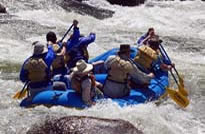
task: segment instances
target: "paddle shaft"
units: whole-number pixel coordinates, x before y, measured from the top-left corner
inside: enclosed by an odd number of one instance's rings
[[[66,32],[60,41],[61,43],[67,35],[69,33],[73,26],[73,23]]]
[[[140,65],[137,63],[132,60],[134,59],[129,58],[128,60],[130,61],[132,65],[134,65],[142,71],[146,72],[144,73],[149,73],[149,71],[145,68],[144,68]]]
[[[188,96],[188,92],[184,89],[184,85],[183,82],[180,82],[181,77],[175,67],[176,66],[173,67],[179,79],[179,83],[177,80],[172,71],[170,71],[172,76],[173,76],[174,79],[176,83],[179,88],[179,90],[184,96]],[[163,57],[165,56],[163,55],[164,53],[166,57],[170,63],[171,65],[171,61],[168,55],[165,50],[161,44],[159,44],[160,48],[161,49],[159,49]],[[163,49],[163,54],[162,52]]]
[[[160,52],[162,48],[163,51],[167,58],[171,65],[171,62],[172,64],[171,60],[166,52],[164,48],[160,43],[159,46],[160,44],[160,49],[161,47]],[[180,77],[178,72],[175,67],[176,66],[173,67],[178,77]],[[163,55],[163,54],[162,53],[162,55]],[[173,74],[173,73],[172,72],[172,74]],[[176,79],[176,78],[175,77],[175,79]]]
[[[171,61],[168,55],[163,47],[161,44],[159,44],[160,45],[160,49],[159,50],[160,50],[160,52],[164,58],[167,58],[171,65]],[[178,87],[179,86],[178,82],[172,71],[171,71],[170,72],[174,79]],[[174,69],[178,77],[179,77],[179,75],[175,67],[174,67]],[[165,56],[164,56],[165,53]],[[164,51],[162,52],[162,51]],[[165,57],[165,56],[167,56]]]
[[[20,96],[22,94],[25,88],[29,83],[29,81],[26,81],[26,82],[23,87],[20,93]]]

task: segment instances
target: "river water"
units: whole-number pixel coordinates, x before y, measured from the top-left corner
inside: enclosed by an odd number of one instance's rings
[[[176,1],[148,1],[143,5],[136,7],[123,7],[115,5],[111,5],[104,0],[90,0],[85,2],[96,7],[104,8],[115,11],[113,17],[102,20],[95,19],[94,17],[86,15],[83,16],[73,12],[68,12],[64,10],[59,6],[55,4],[54,0],[0,0],[7,8],[9,14],[5,15],[0,15],[0,134],[24,134],[34,123],[39,123],[48,118],[53,117],[59,117],[71,115],[85,115],[105,118],[118,119],[123,119],[129,121],[146,134],[201,134],[205,133],[205,48],[205,3],[200,1],[188,1],[184,2]],[[130,107],[121,108],[114,103],[108,102],[102,103],[87,109],[82,110],[60,107],[47,108],[43,106],[39,106],[31,109],[26,109],[19,107],[20,100],[16,100],[12,99],[12,95],[23,86],[18,77],[20,68],[25,59],[32,54],[32,42],[38,40],[45,42],[45,36],[48,31],[52,31],[56,32],[59,39],[62,37],[66,30],[71,24],[73,19],[78,19],[81,33],[87,35],[91,32],[95,32],[97,36],[96,41],[89,46],[89,54],[93,57],[114,47],[118,47],[122,43],[128,43],[134,46],[137,38],[150,27],[154,27],[157,33],[164,41],[164,46],[179,72],[184,76],[185,86],[189,93],[190,105],[184,109],[179,108],[171,99],[164,101],[159,105],[151,102]]]

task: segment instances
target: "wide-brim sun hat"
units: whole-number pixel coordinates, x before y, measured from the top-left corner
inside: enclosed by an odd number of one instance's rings
[[[93,68],[93,65],[91,64],[86,63],[84,60],[80,60],[76,63],[76,67],[73,68],[73,72],[76,73],[86,73],[90,72]]]
[[[38,41],[37,41],[33,43],[34,46],[33,55],[38,55],[43,54],[48,52],[48,48],[44,45],[42,45],[44,44]]]
[[[131,51],[130,46],[129,44],[122,44],[121,43],[120,48],[118,52],[119,53],[123,53],[130,52]]]

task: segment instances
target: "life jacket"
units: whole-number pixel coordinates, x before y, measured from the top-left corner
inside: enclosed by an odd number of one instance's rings
[[[31,57],[25,64],[24,69],[28,71],[28,78],[30,82],[30,83],[41,82],[48,81],[49,76],[48,75],[47,71],[48,67],[46,63],[44,62],[43,58],[35,57]]]
[[[81,78],[79,76],[75,75],[71,78],[71,84],[72,90],[73,88],[76,92],[81,94],[82,93],[82,89],[81,85],[84,80],[89,78],[91,81],[91,89],[95,88],[96,87],[95,76],[93,75],[88,75]]]
[[[80,49],[82,49],[84,58],[87,60],[89,59],[89,54],[86,46],[85,46]]]
[[[77,61],[81,59],[86,60],[84,61],[88,62],[89,55],[87,49],[87,47],[85,46],[83,47],[76,47],[72,48],[69,52],[66,52],[65,59],[65,63],[67,64],[68,68],[73,68],[76,64]]]
[[[133,68],[130,62],[128,61],[126,61],[122,59],[118,56],[114,57],[116,58],[111,59],[110,63],[107,64],[110,64],[108,68],[108,75],[107,79],[115,82],[122,83],[127,83],[128,79],[128,75],[131,70],[132,68],[133,70]]]
[[[151,48],[147,46],[144,45],[138,48],[139,52],[138,53],[134,59],[135,62],[139,64],[143,67],[149,70],[153,67],[152,66],[153,61],[157,60],[158,56],[157,52],[155,51]]]
[[[71,57],[69,52],[66,52],[65,56],[64,57],[64,62],[67,63],[71,60]]]
[[[57,44],[53,44],[53,48],[55,53],[56,53],[56,57],[52,63],[52,66],[54,70],[56,69],[65,67],[64,56],[63,55],[59,55],[57,54],[61,52],[61,49],[59,45]]]

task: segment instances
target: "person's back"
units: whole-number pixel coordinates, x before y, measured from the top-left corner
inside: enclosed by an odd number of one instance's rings
[[[47,43],[51,45],[52,45],[54,51],[56,55],[56,57],[53,62],[52,64],[53,72],[53,76],[58,74],[62,74],[63,75],[67,73],[67,69],[65,64],[64,57],[66,49],[62,42],[58,42],[58,43],[56,42],[57,40],[56,34],[53,32],[48,32],[46,36]]]
[[[40,92],[46,89],[50,89],[51,88],[51,84],[50,80],[51,76],[51,65],[55,56],[54,52],[53,51],[52,46],[48,46],[48,49],[43,45],[39,42],[35,42],[34,45],[34,50],[33,55],[26,60],[23,65],[21,69],[20,76],[20,80],[23,82],[29,82],[28,89],[31,96],[32,97],[39,92]]]
[[[144,45],[138,48],[139,52],[138,53],[134,59],[134,60],[140,68],[146,72],[151,72],[156,73],[158,70],[163,69],[167,70],[171,69],[171,66],[166,65],[166,59],[163,58],[159,51],[159,42],[160,44],[159,36],[155,35],[148,41],[147,45]]]
[[[76,63],[76,66],[73,70],[72,74],[71,75],[71,85],[74,90],[78,93],[82,95],[82,98],[83,102],[89,106],[95,103],[92,100],[92,98],[96,95],[96,91],[99,91],[99,89],[97,89],[97,87],[100,88],[103,86],[95,80],[95,76],[91,73],[93,68],[92,64],[87,64],[84,60],[80,60]]]
[[[117,55],[118,56],[110,56],[106,62],[105,64],[108,66],[105,68],[108,68],[109,75],[108,76],[108,80],[111,80],[123,83],[126,83],[127,82],[127,78],[128,74],[132,69],[132,66],[130,62],[125,60],[121,58]]]
[[[134,59],[134,60],[141,69],[145,72],[151,72],[152,66],[153,61],[157,60],[158,56],[158,54],[153,49],[148,46],[142,45],[144,46],[139,47],[138,49],[138,53]]]
[[[120,47],[120,51],[119,51],[117,56],[110,56],[105,62],[105,66],[108,70],[108,76],[104,85],[103,92],[104,90],[104,94],[112,98],[116,98],[123,97],[129,95],[130,89],[128,82],[130,74],[134,74],[133,78],[134,77],[138,78],[144,83],[148,83],[150,79],[149,76],[148,76],[141,72],[136,68],[135,68],[133,64],[131,64],[129,60],[130,56],[130,46],[128,45],[121,45]]]

